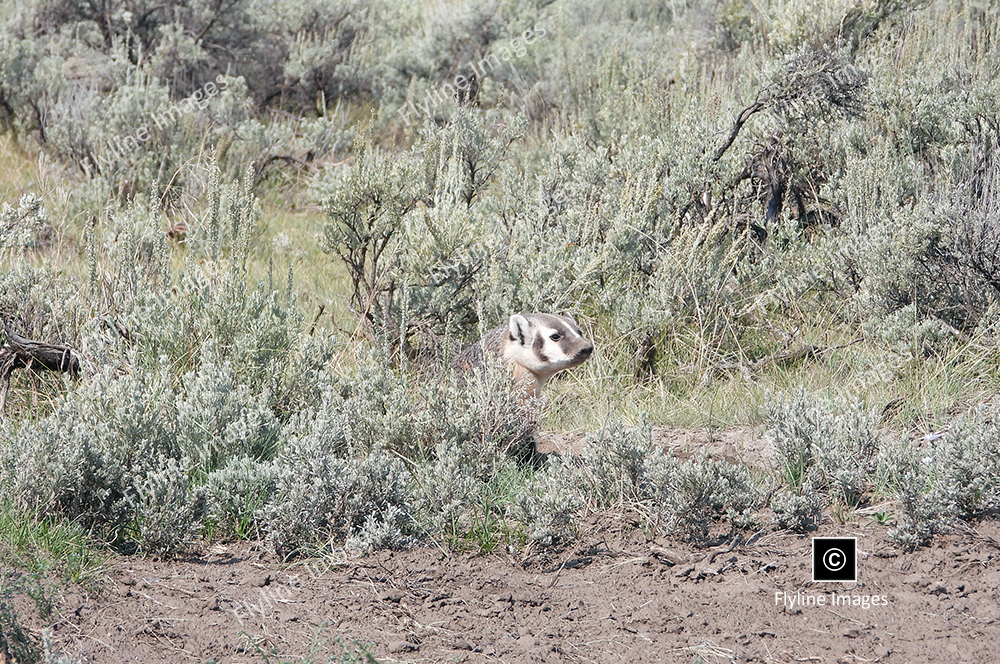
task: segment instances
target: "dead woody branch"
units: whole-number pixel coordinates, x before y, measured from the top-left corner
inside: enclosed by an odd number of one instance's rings
[[[70,374],[74,378],[78,377],[80,372],[80,360],[76,352],[68,346],[56,345],[28,339],[13,332],[6,321],[0,321],[6,336],[6,344],[0,348],[0,414],[3,413],[13,371],[17,369],[25,369],[29,371],[37,371],[44,370]]]

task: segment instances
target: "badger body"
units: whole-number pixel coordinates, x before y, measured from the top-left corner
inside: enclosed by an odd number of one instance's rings
[[[457,371],[472,371],[483,364],[483,351],[502,357],[513,370],[515,384],[530,397],[537,397],[545,383],[556,373],[580,365],[592,356],[593,344],[583,336],[575,321],[565,316],[543,313],[523,315],[517,314],[511,316],[507,323],[496,328],[487,334],[479,343],[472,345],[455,358],[452,364]]]

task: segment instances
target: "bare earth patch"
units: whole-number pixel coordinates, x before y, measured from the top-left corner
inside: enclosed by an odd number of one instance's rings
[[[712,457],[759,468],[769,468],[774,454],[773,441],[768,437],[759,435],[751,427],[741,427],[719,431],[666,426],[653,426],[652,431],[652,441],[680,459],[686,460],[704,450]],[[542,453],[551,453],[580,455],[586,444],[586,434],[579,432],[543,432],[536,434],[537,450]]]
[[[28,599],[16,601],[24,625],[36,633],[52,626],[57,644],[64,652],[98,663],[263,662],[262,651],[276,654],[275,662],[314,655],[319,663],[342,651],[335,639],[364,644],[381,662],[992,662],[1000,648],[1000,548],[997,522],[935,539],[934,546],[903,554],[885,535],[886,527],[866,519],[847,525],[826,524],[812,535],[858,537],[858,583],[812,583],[811,536],[766,533],[737,548],[698,549],[671,539],[648,539],[635,525],[596,515],[573,547],[558,554],[535,553],[523,558],[450,554],[433,547],[377,554],[368,558],[283,566],[252,546],[214,547],[201,558],[163,563],[135,556],[115,560],[100,590],[92,595],[75,588],[62,595],[51,617],[43,622]],[[660,428],[657,440],[681,455],[707,443],[716,455],[767,458],[767,440],[748,440],[746,431],[726,432],[704,441],[695,433]]]

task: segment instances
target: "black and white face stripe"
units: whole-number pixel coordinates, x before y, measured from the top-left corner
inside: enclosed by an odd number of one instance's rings
[[[549,358],[544,349],[546,345],[546,338],[540,334],[536,336],[532,345],[532,349],[539,362],[545,363],[549,363]]]

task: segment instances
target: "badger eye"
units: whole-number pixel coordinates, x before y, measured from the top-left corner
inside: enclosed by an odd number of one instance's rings
[[[561,335],[558,333],[552,333],[554,334],[550,335],[550,339],[553,341],[558,341],[561,339]]]

